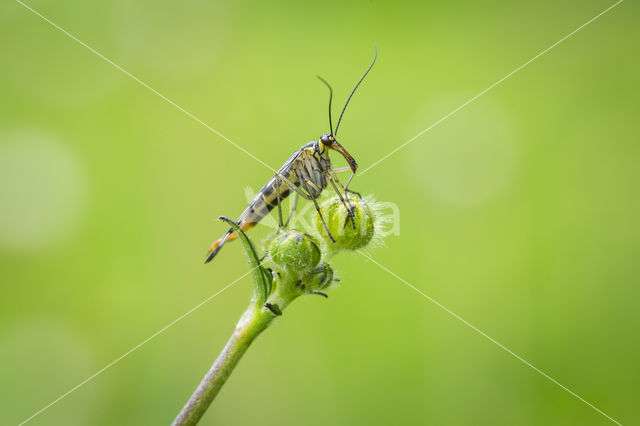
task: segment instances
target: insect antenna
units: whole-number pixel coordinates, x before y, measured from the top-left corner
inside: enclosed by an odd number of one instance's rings
[[[377,58],[377,48],[378,47],[374,46],[375,54],[374,53],[374,58],[371,64],[356,85],[347,100],[340,115],[336,128],[336,130],[334,136],[338,134],[337,133],[341,120],[349,102],[354,94],[359,85],[360,85],[366,76],[372,68]]]
[[[332,118],[332,102],[333,92],[332,88],[328,82],[323,78],[319,76],[315,76],[324,83],[328,88],[330,92],[329,107],[329,123],[330,125],[331,135],[333,135]]]

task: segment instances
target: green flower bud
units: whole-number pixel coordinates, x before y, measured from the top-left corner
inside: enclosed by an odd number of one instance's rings
[[[365,200],[352,198],[345,202],[352,209],[353,217],[351,217],[349,211],[338,197],[329,200],[322,205],[321,211],[331,235],[331,237],[328,235],[320,216],[317,213],[314,217],[314,224],[316,229],[326,243],[328,250],[338,251],[339,250],[356,250],[364,247],[369,244],[374,235],[374,217],[373,212]],[[332,236],[335,242],[330,239]]]
[[[288,230],[275,236],[269,248],[269,253],[273,263],[287,271],[303,272],[316,266],[320,262],[321,254],[320,250],[314,239],[310,235],[294,230]]]

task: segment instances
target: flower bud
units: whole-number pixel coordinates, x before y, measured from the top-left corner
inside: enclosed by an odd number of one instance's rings
[[[299,272],[303,272],[318,265],[321,257],[321,252],[316,242],[310,235],[294,230],[288,230],[277,235],[273,240],[270,246],[269,251],[272,262],[285,270],[289,270]]]
[[[365,200],[352,198],[345,202],[354,215],[351,217],[350,212],[339,198],[335,197],[322,204],[321,211],[331,235],[329,236],[318,213],[314,217],[314,224],[316,229],[326,243],[328,250],[356,250],[365,247],[372,239],[374,235],[374,218],[372,210]],[[335,242],[331,240],[332,236]]]

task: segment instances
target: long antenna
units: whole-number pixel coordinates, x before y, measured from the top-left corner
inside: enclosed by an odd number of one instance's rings
[[[348,98],[342,111],[337,124],[336,129],[334,136],[338,134],[337,133],[341,120],[349,102],[354,94],[359,85],[360,85],[366,76],[372,68],[377,58],[377,48],[378,47],[374,46],[375,53],[373,61],[364,74],[358,82]]]
[[[324,83],[328,88],[330,92],[329,107],[329,121],[330,125],[331,135],[333,135],[332,116],[332,102],[333,92],[332,88],[328,82],[323,78],[319,76],[315,76]]]

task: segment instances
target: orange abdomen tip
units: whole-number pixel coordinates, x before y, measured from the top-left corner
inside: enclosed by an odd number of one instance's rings
[[[222,247],[227,241],[233,240],[237,238],[237,234],[230,229],[224,236],[217,240],[210,246],[207,257],[205,263],[209,262],[215,257]],[[255,223],[247,223],[240,226],[243,231],[245,231],[255,226]]]

